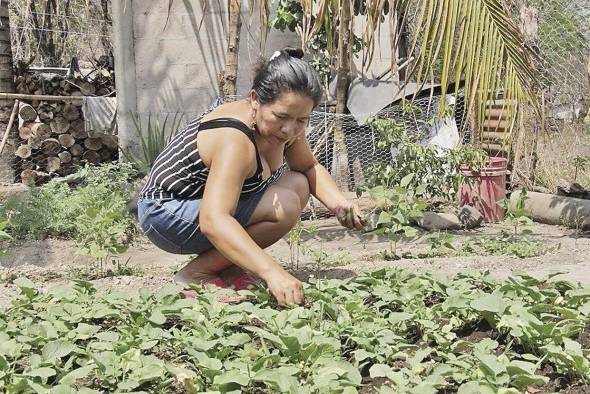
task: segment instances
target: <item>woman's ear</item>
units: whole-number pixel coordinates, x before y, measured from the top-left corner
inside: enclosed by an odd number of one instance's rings
[[[256,110],[258,109],[259,104],[256,92],[253,90],[251,90],[249,95],[249,99],[253,109]]]

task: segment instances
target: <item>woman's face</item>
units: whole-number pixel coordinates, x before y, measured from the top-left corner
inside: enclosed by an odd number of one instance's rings
[[[258,132],[264,137],[273,139],[280,143],[284,143],[304,134],[309,118],[314,106],[313,100],[306,95],[294,92],[289,92],[281,94],[275,101],[265,104],[261,104],[257,102],[255,92],[252,92],[251,99],[256,111],[255,118]]]

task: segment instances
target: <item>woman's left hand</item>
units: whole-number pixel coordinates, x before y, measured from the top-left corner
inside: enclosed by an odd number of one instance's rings
[[[363,217],[360,210],[357,205],[348,201],[345,201],[337,206],[334,210],[334,212],[338,220],[341,225],[347,228],[353,229],[360,230],[366,225],[366,221]]]

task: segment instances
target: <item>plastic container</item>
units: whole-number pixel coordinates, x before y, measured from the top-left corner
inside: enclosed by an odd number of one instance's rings
[[[503,208],[498,204],[506,195],[507,160],[504,158],[497,157],[489,159],[480,171],[471,171],[465,168],[461,169],[466,179],[459,189],[459,206],[470,205],[476,208],[483,215],[485,222],[499,222],[503,220],[505,213]]]

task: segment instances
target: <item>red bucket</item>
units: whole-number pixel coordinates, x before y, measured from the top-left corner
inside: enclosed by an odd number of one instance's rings
[[[471,171],[462,167],[463,174],[466,179],[459,189],[459,206],[469,205],[475,207],[483,215],[485,222],[501,222],[504,218],[504,209],[498,204],[506,195],[507,159],[497,157],[489,159],[480,171]]]

